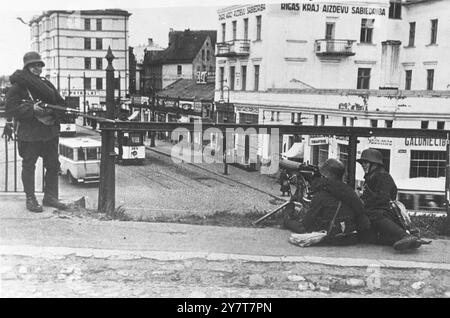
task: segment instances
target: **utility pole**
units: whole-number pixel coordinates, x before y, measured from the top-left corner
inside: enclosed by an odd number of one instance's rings
[[[83,112],[85,116],[86,114],[86,81],[85,72],[83,72]],[[83,126],[86,126],[86,118],[87,117],[83,116]]]
[[[69,73],[68,78],[68,95],[70,98],[71,95],[71,91],[70,87],[71,83],[70,82],[71,78]]]

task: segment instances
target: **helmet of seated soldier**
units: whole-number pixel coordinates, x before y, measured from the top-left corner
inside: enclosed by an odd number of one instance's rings
[[[355,160],[361,164],[364,162],[368,162],[378,164],[382,166],[384,166],[382,153],[375,149],[369,148],[362,151],[360,159]]]
[[[324,177],[336,180],[342,180],[343,176],[345,172],[345,168],[344,164],[340,161],[336,159],[332,158],[330,158],[326,160],[324,164],[319,167],[319,171]]]

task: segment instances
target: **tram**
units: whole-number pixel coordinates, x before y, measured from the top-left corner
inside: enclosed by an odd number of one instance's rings
[[[71,118],[69,119],[63,119],[60,123],[60,136],[63,137],[72,137],[76,135],[76,125],[75,118]],[[65,100],[66,100],[66,106],[74,109],[77,110],[79,109],[79,97],[75,97],[67,96]]]
[[[145,159],[144,132],[129,131],[127,132],[118,132],[117,137],[115,141],[115,151],[117,155],[117,162],[120,164],[129,164],[127,163],[143,164]]]

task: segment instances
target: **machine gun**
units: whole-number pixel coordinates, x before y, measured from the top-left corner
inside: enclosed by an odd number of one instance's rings
[[[285,170],[288,175],[289,182],[296,187],[295,191],[291,195],[289,200],[278,207],[252,223],[254,225],[256,225],[279,211],[286,209],[294,210],[296,202],[302,206],[309,206],[312,198],[311,184],[314,179],[320,177],[320,174],[318,166],[297,162],[285,159],[281,159],[279,166],[281,169]]]

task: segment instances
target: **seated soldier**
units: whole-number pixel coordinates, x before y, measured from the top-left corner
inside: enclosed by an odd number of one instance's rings
[[[328,237],[322,243],[332,245],[343,245],[354,244],[358,242],[358,232],[367,230],[370,226],[369,220],[365,213],[364,206],[352,188],[342,181],[345,170],[344,164],[338,160],[330,158],[319,168],[322,178],[315,179],[312,184],[312,188],[314,195],[309,208],[307,209],[306,214],[301,221],[292,220],[284,225],[296,233],[301,233],[317,231],[328,231],[335,216],[334,226],[332,227]],[[341,202],[340,208],[338,209],[339,202]]]

